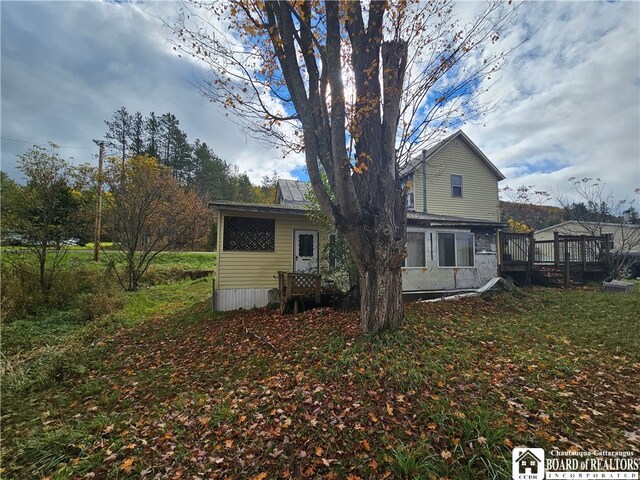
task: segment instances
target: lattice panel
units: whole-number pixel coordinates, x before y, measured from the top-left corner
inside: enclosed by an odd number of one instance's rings
[[[275,248],[275,220],[270,219],[243,217],[228,217],[224,216],[224,228],[223,249],[227,251],[246,251],[273,252]]]
[[[310,296],[315,295],[316,291],[316,275],[293,275],[292,295],[299,295]]]

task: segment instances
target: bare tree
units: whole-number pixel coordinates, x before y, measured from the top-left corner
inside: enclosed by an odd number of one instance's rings
[[[586,178],[578,179],[572,176],[569,180],[571,183],[570,194],[563,193],[556,189],[552,194],[554,198],[565,210],[567,219],[575,222],[578,227],[571,233],[598,236],[610,235],[612,242],[609,249],[603,249],[598,254],[602,256],[610,279],[620,278],[626,274],[631,264],[640,261],[637,250],[640,245],[640,227],[627,222],[625,212],[634,207],[635,200],[621,199],[616,199],[615,195],[606,187],[606,182],[598,178]],[[640,193],[640,188],[636,188],[636,193]]]
[[[194,192],[185,190],[174,177],[169,167],[159,165],[153,157],[139,156],[128,160],[125,164],[124,173],[118,159],[111,159],[105,175],[108,191],[105,197],[106,209],[106,225],[119,251],[104,250],[104,254],[110,261],[120,284],[126,291],[134,291],[138,289],[141,279],[155,258],[161,253],[185,238],[192,239],[194,235],[206,236],[208,229],[208,221],[209,213]]]
[[[201,92],[233,111],[231,117],[255,135],[288,150],[304,151],[307,169],[319,206],[346,240],[359,272],[361,289],[361,328],[368,333],[399,326],[403,320],[401,269],[405,257],[406,191],[400,179],[400,166],[438,134],[486,111],[487,105],[479,104],[479,94],[487,89],[506,56],[494,46],[514,15],[514,9],[499,0],[488,3],[471,21],[461,22],[453,12],[453,2],[448,0],[429,2],[305,2],[234,0],[216,2],[194,0],[182,9],[174,27],[178,40],[174,48],[203,60],[211,67],[211,79],[198,84]],[[326,175],[332,196],[322,187],[321,172]]]

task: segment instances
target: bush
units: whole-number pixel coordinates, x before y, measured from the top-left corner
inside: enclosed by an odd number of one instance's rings
[[[112,275],[97,268],[97,265],[74,266],[59,271],[46,299],[42,293],[35,272],[35,265],[25,262],[13,265],[3,262],[1,273],[2,292],[1,301],[3,321],[10,321],[31,316],[41,315],[44,311],[55,310],[67,310],[75,307],[81,309],[83,314],[88,319],[96,318],[96,312],[100,313],[100,309],[105,307],[103,313],[107,313],[122,305],[122,299]]]
[[[19,269],[3,261],[2,267],[0,271],[0,280],[2,292],[1,297],[1,317],[3,321],[10,321],[14,319],[23,317],[27,315],[36,313],[44,304],[44,299],[41,293],[39,284],[35,276],[31,275],[29,270],[25,269]]]
[[[76,300],[77,305],[82,319],[87,321],[96,319],[109,314],[124,307],[124,298],[121,291],[111,288],[104,290],[94,293],[87,293],[79,295]]]

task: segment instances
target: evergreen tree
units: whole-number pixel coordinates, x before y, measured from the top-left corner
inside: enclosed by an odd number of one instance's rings
[[[151,112],[149,116],[145,121],[146,145],[146,149],[145,151],[147,155],[158,159],[159,155],[158,144],[157,146],[159,132],[160,128],[160,123],[154,112]]]
[[[124,164],[129,154],[129,141],[131,134],[131,116],[124,106],[114,112],[111,120],[105,120],[108,129],[105,135],[107,148],[113,153],[119,156]]]
[[[130,151],[133,156],[138,156],[144,153],[144,128],[145,122],[140,112],[136,112],[130,119],[131,123],[131,127],[129,133]]]

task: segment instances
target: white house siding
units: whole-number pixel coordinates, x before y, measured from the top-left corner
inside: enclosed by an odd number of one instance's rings
[[[227,289],[214,291],[214,309],[217,311],[224,311],[235,310],[241,308],[247,309],[267,306],[269,299],[269,289],[261,288],[247,288],[245,289]]]
[[[403,289],[404,293],[431,291],[444,291],[476,289],[482,286],[498,274],[498,266],[495,231],[485,230],[454,229],[448,228],[432,228],[426,229],[409,227],[409,231],[419,231],[425,233],[425,251],[426,267],[402,268]],[[475,254],[473,267],[450,267],[444,268],[438,266],[438,247],[437,232],[473,232],[475,239]]]
[[[594,224],[587,228],[575,221],[568,221],[533,233],[537,241],[554,240],[554,232],[564,235],[584,235],[591,236],[595,230],[597,235],[604,235],[609,234],[613,236],[614,248],[618,249],[625,245],[624,251],[632,253],[640,254],[640,226],[604,223],[600,225]]]

